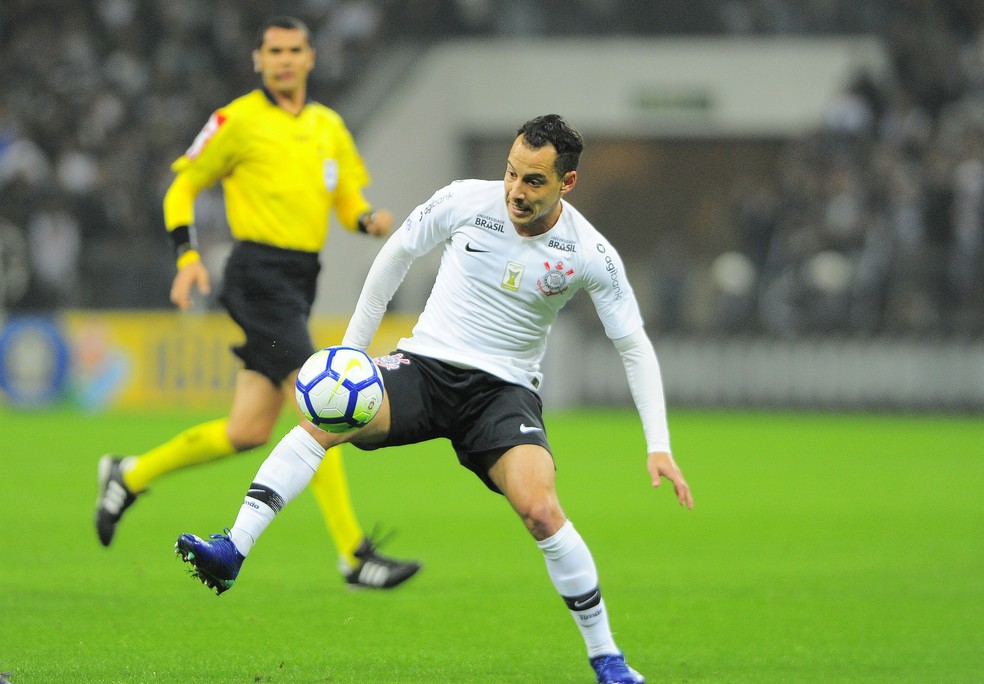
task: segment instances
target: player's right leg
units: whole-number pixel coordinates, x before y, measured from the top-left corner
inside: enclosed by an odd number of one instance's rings
[[[237,551],[236,547],[227,533],[211,535],[208,541],[191,534],[181,534],[175,545],[175,550],[182,560],[192,565],[191,573],[209,588],[215,590],[216,595],[220,595],[234,584],[245,557]]]
[[[215,588],[216,580],[227,583],[222,590],[228,587],[238,574],[242,561],[250,552],[252,547],[280,510],[301,493],[311,480],[325,454],[326,449],[338,441],[337,436],[311,429],[318,433],[319,440],[301,426],[297,426],[281,439],[261,466],[247,492],[234,525],[227,535],[211,536],[215,543],[208,542],[190,534],[181,534],[174,547],[182,560],[192,565],[192,573],[209,586]]]

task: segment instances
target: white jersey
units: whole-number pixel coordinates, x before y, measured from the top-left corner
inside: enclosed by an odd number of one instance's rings
[[[416,208],[382,248],[370,271],[342,343],[364,349],[368,347],[389,302],[414,259],[443,244],[442,260],[431,294],[409,337],[401,339],[397,348],[463,367],[482,370],[512,383],[538,390],[542,381],[541,365],[549,332],[561,308],[580,290],[588,292],[608,337],[615,341],[626,367],[634,399],[642,417],[650,451],[669,451],[662,386],[652,346],[645,334],[639,307],[619,256],[608,240],[565,200],[558,222],[544,234],[526,238],[518,234],[509,218],[503,181],[466,180],[454,182],[435,193],[428,201]]]
[[[626,279],[622,262],[614,248],[573,206],[563,201],[560,219],[547,233],[532,237],[520,237],[509,220],[502,181],[467,180],[451,183],[414,211],[397,232],[405,248],[417,257],[443,243],[444,251],[436,283],[410,337],[402,340],[398,347],[459,366],[477,368],[514,383],[539,389],[547,336],[561,308],[582,288],[589,293],[609,338],[623,338],[644,325],[634,296]]]

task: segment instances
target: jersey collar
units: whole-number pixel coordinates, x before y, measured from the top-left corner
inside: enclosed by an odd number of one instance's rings
[[[260,89],[263,93],[266,98],[271,104],[275,106],[279,106],[273,94],[265,85],[261,84]],[[314,100],[308,94],[305,99],[305,105],[309,104]]]

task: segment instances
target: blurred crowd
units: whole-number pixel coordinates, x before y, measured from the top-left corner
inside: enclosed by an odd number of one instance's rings
[[[271,14],[271,2],[253,0],[6,0],[0,3],[0,61],[7,76],[0,85],[0,309],[37,309],[71,307],[165,307],[174,266],[161,214],[161,198],[172,176],[168,165],[182,154],[215,108],[259,85],[250,58],[256,27]],[[307,0],[281,8],[307,20],[320,56],[310,82],[312,95],[325,103],[344,90],[359,71],[358,61],[364,46],[378,34],[380,18],[378,3]],[[221,207],[204,206],[201,212],[221,212]]]
[[[182,153],[214,108],[257,85],[248,56],[256,25],[275,11],[297,15],[309,23],[320,58],[311,83],[311,95],[330,106],[354,85],[373,50],[396,41],[432,41],[463,35],[878,35],[885,41],[893,67],[885,74],[861,74],[830,109],[823,127],[784,146],[775,176],[744,179],[731,190],[730,243],[708,270],[717,290],[714,314],[695,330],[793,335],[821,332],[920,334],[936,332],[984,334],[984,10],[977,0],[411,0],[4,0],[0,5],[0,61],[7,76],[0,84],[0,311],[72,307],[164,308],[174,267],[159,208],[172,160]],[[656,298],[685,310],[694,284],[683,277],[658,282],[675,289]],[[653,314],[664,329],[695,327],[686,314],[660,309]],[[221,213],[221,205],[207,201],[198,211]]]
[[[732,331],[765,331],[782,336],[821,332],[974,335],[984,334],[984,4],[974,2],[915,2],[883,3],[875,24],[886,43],[893,67],[883,75],[860,74],[828,111],[820,129],[786,145],[774,177],[744,180],[733,189],[732,249],[713,264],[721,287],[718,327]],[[855,8],[876,4],[859,2]]]

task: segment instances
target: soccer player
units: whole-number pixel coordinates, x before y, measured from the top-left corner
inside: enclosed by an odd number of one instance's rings
[[[647,466],[652,486],[659,486],[663,477],[672,483],[679,504],[692,509],[692,492],[671,454],[660,368],[621,259],[611,243],[564,198],[577,184],[577,167],[583,144],[580,134],[557,114],[531,119],[519,129],[507,158],[504,181],[464,180],[447,185],[413,211],[376,256],[342,343],[364,349],[370,344],[388,304],[414,259],[441,245],[443,254],[432,291],[410,337],[401,340],[395,353],[376,360],[383,370],[385,393],[379,413],[364,428],[344,435],[328,434],[304,420],[281,440],[257,472],[231,531],[205,539],[186,533],[177,538],[176,551],[203,583],[220,593],[233,585],[246,555],[279,510],[303,489],[327,450],[346,440],[365,450],[442,438],[449,438],[461,464],[473,471],[490,490],[504,495],[541,548],[550,578],[579,627],[599,683],[637,684],[645,680],[626,663],[614,640],[595,565],[586,544],[560,506],[555,486],[555,466],[542,415],[540,367],[549,330],[562,306],[577,292],[585,289],[622,360],[647,443]]]
[[[184,311],[191,305],[193,288],[209,293],[209,275],[197,252],[193,207],[197,193],[221,180],[229,224],[236,243],[225,268],[221,302],[245,334],[245,343],[233,349],[245,365],[237,374],[231,410],[227,417],[197,425],[138,457],[103,456],[97,469],[100,491],[94,520],[100,542],[109,547],[122,515],[155,480],[166,473],[221,458],[267,443],[285,400],[295,407],[293,386],[300,366],[314,350],[308,326],[331,209],[342,226],[377,236],[389,235],[394,217],[387,209],[373,209],[361,192],[370,180],[349,131],[338,113],[307,98],[307,79],[316,59],[305,24],[292,17],[275,17],[259,28],[253,58],[255,71],[261,75],[262,86],[214,112],[187,152],[172,165],[175,177],[164,198],[164,220],[176,247],[177,271],[170,294],[172,302]],[[394,588],[417,572],[420,563],[394,559],[379,553],[375,541],[363,532],[351,505],[339,449],[330,449],[313,475],[312,488],[340,556],[340,567],[349,584],[373,588]]]

